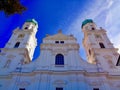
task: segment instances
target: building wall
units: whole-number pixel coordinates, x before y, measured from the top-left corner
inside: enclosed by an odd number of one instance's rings
[[[35,35],[37,30],[37,26],[33,22],[26,22],[23,26],[23,27],[21,31],[15,30],[13,34],[8,42],[5,47],[5,48],[0,49],[3,51],[0,53],[0,90],[18,90],[22,89],[29,90],[56,90],[56,87],[63,88],[63,90],[114,90],[119,90],[120,88],[120,66],[115,65],[119,54],[116,51],[116,50],[111,43],[105,33],[104,34],[100,31],[95,31],[95,32],[99,32],[103,35],[100,35],[105,38],[104,42],[106,47],[107,45],[107,49],[101,49],[95,37],[94,32],[89,31],[84,31],[84,25],[83,28],[84,35],[83,44],[84,45],[88,58],[88,62],[82,59],[79,55],[79,45],[77,42],[76,38],[72,35],[65,35],[60,31],[56,34],[52,36],[48,35],[43,39],[43,43],[39,46],[41,51],[40,55],[36,60],[31,62],[31,60],[34,50],[36,46],[36,42]],[[61,53],[64,57],[64,64],[62,65],[55,65],[56,55]],[[22,33],[26,34],[24,38],[20,39],[21,43],[20,47],[18,48],[13,48],[15,42],[19,41],[18,35]],[[89,27],[87,28],[89,29],[93,28],[89,26],[93,25],[94,29],[96,26],[94,23],[85,24]],[[27,28],[28,31],[24,30],[25,27],[30,25],[30,27],[34,25],[34,28],[28,29]],[[91,56],[89,51],[87,50],[91,49]],[[57,40],[60,43],[56,43]],[[61,41],[63,42],[65,43],[61,43]]]
[[[25,88],[25,90],[34,90],[32,89],[38,90],[42,90],[40,89],[47,90],[55,90],[56,87],[63,87],[64,89],[65,90],[93,90],[93,88],[99,88],[99,90],[111,90],[116,89],[114,90],[119,90],[120,86],[119,81],[119,77],[109,76],[110,75],[106,76],[108,74],[106,73],[96,73],[98,74],[93,73],[89,73],[80,71],[76,72],[72,71],[66,72],[60,72],[46,71],[42,71],[44,72],[40,72],[24,73],[13,73],[15,74],[0,78],[3,81],[1,82],[0,83],[1,87],[0,88],[2,90],[19,90],[19,88]]]

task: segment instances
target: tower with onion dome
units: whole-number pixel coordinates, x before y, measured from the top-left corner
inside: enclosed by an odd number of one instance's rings
[[[118,58],[119,55],[117,51],[119,49],[114,48],[113,44],[111,42],[107,36],[106,32],[107,31],[102,28],[103,27],[98,28],[96,24],[94,23],[92,19],[87,19],[82,22],[82,27],[81,27],[84,34],[83,45],[85,48],[87,55],[88,62],[92,64],[96,64],[100,67],[105,71],[108,71],[112,72],[116,69],[119,67],[116,67]]]

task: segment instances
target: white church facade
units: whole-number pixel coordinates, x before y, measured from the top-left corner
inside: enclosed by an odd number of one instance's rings
[[[84,34],[83,43],[83,45],[85,49],[87,57],[87,61],[84,60],[80,57],[79,52],[79,45],[77,42],[76,38],[72,35],[65,35],[60,31],[58,31],[58,33],[54,35],[48,35],[44,38],[42,43],[40,46],[40,56],[36,59],[38,60],[32,61],[32,60],[35,48],[37,44],[37,42],[36,35],[38,26],[37,22],[33,19],[31,20],[27,20],[24,24],[22,28],[20,30],[19,28],[15,29],[11,37],[7,43],[4,48],[1,48],[0,57],[0,90],[120,90],[120,57],[118,52],[116,51],[119,49],[114,48],[112,43],[110,41],[106,34],[105,30],[101,28],[97,28],[96,24],[91,19],[87,19],[82,23],[82,27],[81,27]]]

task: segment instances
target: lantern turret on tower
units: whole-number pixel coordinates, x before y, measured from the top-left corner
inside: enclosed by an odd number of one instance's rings
[[[87,19],[83,21],[82,24],[81,29],[82,27],[82,31],[87,30],[95,30],[97,26],[96,25],[93,21],[92,19]]]

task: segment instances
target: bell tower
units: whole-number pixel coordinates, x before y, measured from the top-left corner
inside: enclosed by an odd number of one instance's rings
[[[19,54],[23,54],[25,59],[24,60],[25,63],[27,63],[31,61],[33,57],[34,51],[37,44],[37,41],[35,35],[36,37],[36,34],[38,26],[37,22],[33,19],[29,19],[31,20],[28,20],[23,24],[22,29],[17,28],[14,30],[12,35],[5,47],[6,48],[9,50],[9,49],[15,51],[13,50],[18,50],[16,51],[21,53]]]
[[[97,26],[93,21],[92,19],[87,19],[82,22],[82,26],[81,27],[84,34],[83,45],[86,51],[88,62],[92,64],[95,64],[103,68],[108,71],[108,70],[115,69],[116,67],[117,60],[119,55],[117,52],[117,49],[113,47],[113,44],[112,44],[107,36],[106,32],[103,28],[99,27],[101,28],[97,28]]]

